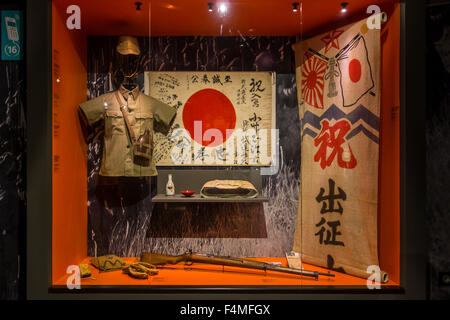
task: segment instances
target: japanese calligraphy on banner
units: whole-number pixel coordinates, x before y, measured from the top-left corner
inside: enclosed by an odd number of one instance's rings
[[[270,72],[195,72],[173,71],[175,72],[145,72],[145,93],[177,109],[177,115],[167,136],[159,133],[154,134],[155,147],[153,155],[158,166],[165,166],[183,165],[194,166],[210,165],[219,166],[269,166],[271,162],[271,129],[275,129],[275,74]]]
[[[299,107],[301,123],[301,187],[297,222],[294,240],[294,250],[301,253],[303,261],[365,278],[371,275],[367,271],[368,266],[378,266],[377,235],[378,171],[379,145],[380,83],[380,29],[368,29],[366,19],[358,22],[294,44]],[[387,275],[382,271],[381,279],[387,282]]]

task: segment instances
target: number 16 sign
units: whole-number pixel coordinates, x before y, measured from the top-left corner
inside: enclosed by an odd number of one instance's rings
[[[2,11],[1,18],[1,38],[2,60],[22,60],[22,27],[21,23],[22,19],[22,11]]]

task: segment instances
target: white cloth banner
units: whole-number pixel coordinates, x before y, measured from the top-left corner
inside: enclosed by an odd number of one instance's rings
[[[326,267],[338,271],[366,278],[370,275],[367,271],[369,266],[378,266],[377,223],[380,93],[380,29],[368,29],[365,19],[358,22],[294,44],[299,107],[301,123],[301,186],[298,215],[294,240],[294,250],[301,254],[303,262]],[[387,275],[382,272],[381,279],[387,282]]]

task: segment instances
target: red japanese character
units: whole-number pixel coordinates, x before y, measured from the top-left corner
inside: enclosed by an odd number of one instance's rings
[[[326,119],[321,122],[322,127],[321,131],[314,141],[314,145],[320,147],[314,157],[314,161],[316,162],[320,161],[321,168],[324,169],[331,165],[336,155],[337,157],[338,165],[342,168],[352,169],[356,166],[357,162],[349,145],[348,144],[349,153],[349,157],[346,153],[347,162],[343,158],[344,150],[341,145],[346,142],[345,136],[351,128],[349,123],[345,120],[337,121],[332,127]],[[331,153],[327,156],[328,148],[331,148]]]

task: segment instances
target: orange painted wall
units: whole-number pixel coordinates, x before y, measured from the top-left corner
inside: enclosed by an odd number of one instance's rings
[[[80,30],[70,31],[66,28],[66,6],[62,6],[62,2],[53,2],[52,10],[53,30],[52,35],[53,49],[52,53],[53,65],[53,77],[52,81],[53,91],[53,177],[52,182],[53,194],[52,203],[53,207],[52,230],[52,277],[53,281],[65,274],[68,265],[77,264],[86,256],[87,248],[87,184],[86,180],[87,164],[86,145],[83,141],[77,113],[77,105],[81,102],[86,100],[87,85],[86,60],[86,35]]]
[[[400,143],[399,130],[400,122],[399,79],[399,57],[400,35],[400,12],[398,4],[386,24],[382,29],[381,37],[382,45],[381,50],[382,56],[381,87],[380,138],[379,193],[378,235],[380,267],[388,273],[390,278],[396,282],[400,282],[400,207],[399,198],[400,194],[399,175],[399,157]]]

